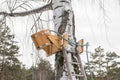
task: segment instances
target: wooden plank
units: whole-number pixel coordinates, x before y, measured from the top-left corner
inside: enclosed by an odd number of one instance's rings
[[[50,34],[49,30],[42,30],[40,31],[35,33],[31,35],[33,42],[38,50],[43,49],[44,49],[44,50],[47,54],[47,56],[49,56],[57,52],[62,50],[62,46],[60,45],[64,44],[64,47],[67,47],[68,45],[68,41],[65,41],[68,40],[68,34],[64,34],[63,37],[64,39],[63,39],[60,37],[59,36]],[[65,38],[66,40],[64,40]]]
[[[49,30],[42,30],[40,31],[35,33],[31,35],[31,39],[32,38],[34,44],[38,50],[42,49],[47,46],[52,44],[51,43],[49,40],[47,36],[51,34],[50,33]]]
[[[68,78],[70,79],[67,80],[73,80],[72,77],[71,70],[70,69],[68,60],[67,56],[67,52],[65,48],[63,46],[63,50],[64,58],[65,62],[68,74]]]
[[[78,45],[77,49],[79,53],[83,53],[84,49],[83,43],[84,45],[84,39],[82,39],[78,41]]]
[[[59,36],[55,35],[49,35],[48,37],[53,44],[59,49],[63,48],[61,46],[61,38]]]
[[[80,62],[79,67],[81,71],[81,75],[82,73],[83,77],[82,76],[83,80],[87,80],[87,78],[82,64],[82,61],[78,53],[80,52],[77,52],[76,56],[78,60],[78,62],[79,64]]]
[[[51,55],[56,53],[57,52],[62,50],[58,48],[53,44],[50,45],[44,48],[44,50],[47,54],[47,56],[51,56]]]
[[[68,46],[68,40],[67,42],[68,38],[68,34],[64,34],[63,37],[64,38],[63,41],[64,47],[67,48]]]

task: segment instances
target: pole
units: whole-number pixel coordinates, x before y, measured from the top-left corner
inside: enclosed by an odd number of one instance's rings
[[[90,67],[90,63],[88,55],[88,49],[89,43],[87,41],[86,46],[86,53],[88,64],[88,68],[90,73],[91,79],[92,80],[94,80],[92,74]]]

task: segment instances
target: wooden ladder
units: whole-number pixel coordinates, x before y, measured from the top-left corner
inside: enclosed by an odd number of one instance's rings
[[[81,59],[78,52],[76,54],[77,62],[69,62],[67,56],[67,54],[70,54],[66,52],[68,51],[63,47],[63,50],[64,58],[67,70],[67,76],[68,74],[67,78],[68,76],[68,80],[76,80],[72,78],[74,77],[71,76],[80,77],[80,80],[87,80],[87,79],[84,69],[82,65]],[[71,69],[70,68],[70,63],[72,65],[73,64],[78,65],[79,69],[80,69],[80,73],[78,74],[76,74],[72,73]],[[71,60],[72,60],[72,59],[71,58]],[[78,80],[78,79],[77,78],[77,80]]]

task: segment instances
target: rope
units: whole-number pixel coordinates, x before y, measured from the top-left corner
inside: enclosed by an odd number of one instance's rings
[[[61,34],[53,30],[50,30],[50,32],[54,32],[55,33],[63,39],[67,41],[68,41],[68,42],[72,47],[72,45],[81,46],[86,46],[86,53],[88,65],[89,73],[90,71],[91,80],[95,80],[93,78],[92,72],[90,68],[90,63],[88,55],[88,49],[89,43],[88,42],[85,44],[81,45],[77,43],[72,41],[73,40],[68,40],[64,38]]]
[[[81,45],[77,43],[72,41],[73,40],[68,40],[63,37],[62,34],[59,33],[53,30],[49,30],[50,32],[54,32],[55,33],[59,36],[66,41],[68,41],[68,42],[72,47],[73,45],[80,46],[86,46],[86,44]]]

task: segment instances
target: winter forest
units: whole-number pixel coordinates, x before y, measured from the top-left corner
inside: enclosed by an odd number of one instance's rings
[[[1,0],[0,3],[0,80],[120,80],[120,47],[119,43],[120,39],[120,10],[120,0]]]

